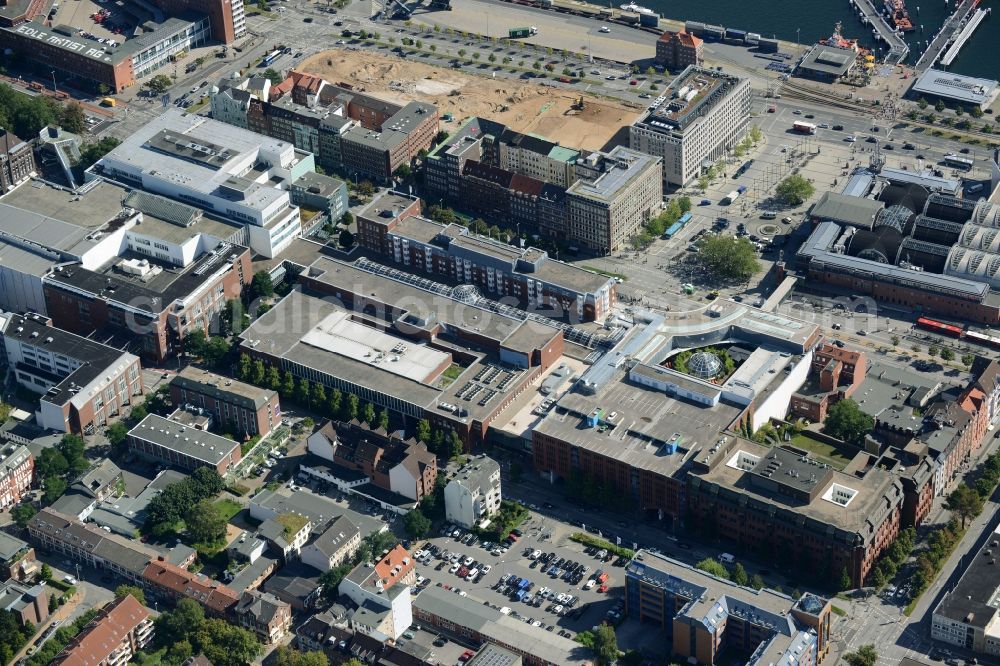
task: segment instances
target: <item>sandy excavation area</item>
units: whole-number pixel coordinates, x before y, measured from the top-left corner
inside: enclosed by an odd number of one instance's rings
[[[571,148],[600,149],[624,126],[630,125],[638,115],[640,109],[585,94],[583,110],[571,108],[580,97],[567,90],[529,82],[504,78],[491,79],[366,52],[334,49],[308,59],[300,65],[299,70],[322,76],[327,81],[346,83],[355,88],[403,103],[415,99],[435,104],[441,114],[452,113],[455,122],[441,124],[444,130],[454,130],[461,120],[473,116],[483,116],[498,121],[517,131],[535,133]]]

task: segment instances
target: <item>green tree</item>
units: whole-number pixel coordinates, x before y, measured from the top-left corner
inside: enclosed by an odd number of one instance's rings
[[[340,595],[338,589],[340,583],[347,574],[351,571],[352,567],[350,564],[344,563],[327,571],[320,576],[318,581],[320,586],[322,586],[322,596],[326,599],[331,601],[335,599]],[[358,557],[359,562],[367,558]]]
[[[894,334],[891,338],[891,343],[894,347],[899,345],[901,340],[899,336]]]
[[[339,242],[342,248],[348,249],[353,247],[355,243],[355,236],[350,230],[345,228],[341,232],[339,236]]]
[[[185,353],[201,358],[207,342],[207,336],[204,330],[200,327],[189,331],[184,335],[183,340],[184,349]]]
[[[115,591],[115,596],[117,600],[129,595],[133,596],[141,605],[146,605],[146,601],[143,589],[137,586],[124,584],[118,586]]]
[[[922,110],[926,109],[929,105],[929,104],[925,98],[921,97],[922,98],[919,98],[917,102],[917,106]]]
[[[968,519],[973,518],[979,514],[982,508],[983,500],[972,488],[963,483],[948,495],[943,507],[959,517],[963,530]]]
[[[348,394],[346,400],[342,401],[343,407],[342,420],[349,422],[358,418],[359,412],[359,400],[357,396],[353,394]]]
[[[286,370],[283,377],[282,386],[280,393],[282,397],[290,400],[294,397],[296,389],[296,384],[294,375],[290,371]]]
[[[231,349],[230,343],[226,338],[219,336],[214,336],[209,339],[202,352],[202,357],[207,364],[216,367],[220,366],[223,360],[229,353]],[[263,381],[263,374],[261,374],[259,381],[254,382],[260,385]]]
[[[698,178],[697,185],[698,189],[703,193],[706,191],[710,184],[710,179],[706,176],[702,176]]]
[[[706,271],[716,279],[739,281],[749,280],[753,275],[759,272],[761,268],[755,248],[746,238],[721,235],[706,235],[697,244],[697,260]]]
[[[279,391],[281,388],[281,376],[277,366],[272,365],[268,367],[265,378],[265,382],[268,388],[274,391]]]
[[[375,188],[373,184],[368,180],[364,180],[359,183],[357,190],[360,194],[365,197],[370,197],[375,193]]]
[[[268,271],[264,270],[260,270],[254,274],[251,283],[251,290],[252,298],[271,298],[274,294],[274,287],[272,279]]]
[[[417,425],[416,438],[420,441],[426,443],[430,441],[431,433],[431,429],[430,422],[426,419],[421,419]]]
[[[705,558],[696,564],[695,567],[720,578],[729,580],[730,574],[727,568],[720,562],[712,558]]]
[[[26,528],[31,519],[37,512],[34,506],[29,501],[16,506],[11,512],[11,516],[19,527]]]
[[[384,408],[379,411],[377,421],[377,427],[383,430],[388,432],[390,427],[389,410],[386,408]]]
[[[888,581],[886,576],[882,569],[878,567],[874,567],[871,577],[871,583],[876,589],[880,589],[885,586]]]
[[[412,170],[409,164],[404,163],[398,167],[394,173],[396,177],[404,180],[408,178],[412,175]]]
[[[855,652],[844,654],[844,659],[849,666],[876,666],[878,659],[878,653],[876,652],[874,644],[867,644],[858,648]]]
[[[794,206],[800,205],[815,194],[815,188],[812,183],[802,176],[797,174],[792,174],[780,182],[777,186],[775,190],[776,195],[787,203]]]
[[[252,632],[219,619],[213,618],[205,621],[201,629],[195,636],[194,645],[198,646],[208,659],[216,666],[242,666],[254,662],[263,649],[260,642]]]
[[[52,580],[53,575],[51,567],[47,563],[43,563],[41,569],[40,574],[40,578],[44,581],[48,581]]]
[[[750,129],[748,133],[748,137],[755,145],[759,143],[763,138],[763,133],[759,126],[753,125]]]
[[[935,107],[934,107],[937,112],[942,112],[944,111],[946,107],[943,101],[939,100],[935,103]]]
[[[338,389],[333,389],[329,396],[329,403],[328,407],[329,413],[332,418],[336,418],[341,412],[342,394]]]
[[[373,403],[367,402],[364,407],[363,414],[363,421],[371,425],[375,425],[376,412]]]
[[[734,567],[731,576],[732,581],[738,585],[742,586],[746,586],[750,583],[750,578],[742,564],[737,562]]]
[[[749,582],[749,586],[754,589],[757,590],[763,589],[765,587],[765,583],[762,577],[758,574],[754,574],[751,578]]]
[[[609,666],[615,663],[619,656],[619,652],[615,630],[611,625],[605,624],[600,624],[594,634],[594,650],[597,661],[601,666]]]
[[[282,75],[277,71],[272,68],[268,68],[263,72],[262,76],[270,81],[274,85],[280,84],[283,79]]]
[[[105,435],[111,445],[116,448],[122,446],[125,442],[128,432],[127,426],[122,421],[117,421],[105,430]]]
[[[168,645],[187,639],[200,630],[205,621],[204,609],[196,600],[184,598],[178,601],[172,611],[162,613],[155,621],[157,643]]]
[[[928,354],[931,356],[936,356],[939,354],[940,348],[936,345],[933,344],[929,346],[928,350]]]
[[[941,358],[945,361],[952,361],[955,357],[955,352],[950,348],[946,347],[941,350],[940,354]]]
[[[145,85],[151,92],[157,95],[161,95],[167,91],[172,86],[173,82],[169,76],[163,74],[159,74],[151,78]]]
[[[85,115],[82,107],[80,103],[74,100],[65,105],[62,110],[60,120],[61,126],[68,131],[77,134],[81,134],[86,130]]]
[[[43,501],[47,504],[53,503],[63,495],[67,488],[67,482],[62,478],[58,476],[45,477],[44,484],[45,491],[43,497]]]
[[[823,432],[858,447],[863,443],[865,434],[869,432],[873,425],[872,417],[863,412],[853,399],[846,399],[838,402],[829,409],[824,424]]]
[[[457,431],[451,430],[449,437],[449,458],[454,458],[460,456],[464,451],[464,445]]]
[[[327,397],[324,385],[318,382],[312,386],[312,403],[321,409],[325,407],[327,402]]]
[[[432,442],[425,442],[428,446],[429,450],[439,456],[443,456],[446,454],[445,447],[445,432],[439,429],[433,432]]]
[[[413,509],[404,516],[404,526],[409,536],[413,539],[421,539],[429,533],[431,526],[431,521],[418,509]]]
[[[263,384],[266,374],[266,370],[261,359],[256,359],[251,368],[249,382],[257,386],[261,386]]]
[[[848,590],[853,587],[853,582],[847,567],[845,566],[842,570],[839,580],[839,587],[841,591]]]
[[[218,507],[210,499],[203,499],[192,507],[187,513],[185,520],[188,531],[195,542],[207,544],[214,543],[224,537],[226,533],[227,520]]]
[[[961,358],[961,363],[967,367],[972,365],[976,357],[970,353],[968,354],[964,354]]]
[[[294,400],[300,404],[300,405],[308,407],[310,404],[310,398],[312,393],[311,388],[311,382],[305,378],[300,378],[296,388]]]
[[[244,381],[249,381],[251,371],[252,361],[248,354],[241,354],[238,365],[238,377]]]
[[[283,645],[276,650],[273,666],[329,666],[329,661],[325,654],[321,652],[302,652]]]

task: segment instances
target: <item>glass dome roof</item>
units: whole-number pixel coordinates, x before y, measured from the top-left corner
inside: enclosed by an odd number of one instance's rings
[[[689,371],[693,376],[705,379],[712,378],[720,374],[722,367],[722,362],[715,354],[703,351],[693,354],[688,360],[687,364]]]

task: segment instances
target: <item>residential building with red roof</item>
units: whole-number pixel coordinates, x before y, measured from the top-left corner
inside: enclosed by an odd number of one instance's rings
[[[127,595],[104,607],[99,613],[63,650],[51,663],[60,666],[117,666],[128,663],[135,653],[151,642],[154,632],[154,625],[149,610],[131,595]]]
[[[176,600],[183,598],[190,598],[200,603],[208,614],[220,617],[225,616],[239,603],[239,595],[233,590],[221,583],[202,574],[191,573],[187,569],[170,564],[161,558],[149,563],[142,574],[146,584],[154,593]]]
[[[655,62],[660,65],[665,66],[668,70],[679,71],[690,65],[701,65],[703,61],[703,40],[682,30],[678,32],[667,30],[657,40]]]

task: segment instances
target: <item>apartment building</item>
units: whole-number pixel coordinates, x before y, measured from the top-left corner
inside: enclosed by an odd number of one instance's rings
[[[210,467],[224,476],[241,460],[241,448],[239,442],[188,426],[181,422],[151,413],[130,431],[126,441],[130,452],[145,458],[176,467],[183,470],[192,471],[201,467]]]
[[[115,420],[126,406],[142,395],[143,388],[140,359],[133,354],[63,330],[46,317],[36,314],[10,314],[0,318],[0,324],[7,361],[19,385],[41,396],[35,419],[41,427],[62,432],[89,435]]]
[[[621,249],[643,224],[660,212],[664,190],[662,176],[664,162],[661,157],[618,146],[606,154],[592,153],[577,162],[576,169],[577,181],[566,190],[567,222],[566,238],[601,253],[609,253]]]
[[[189,365],[180,371],[170,382],[170,393],[173,404],[191,411],[199,409],[210,413],[217,424],[226,431],[249,437],[257,436],[266,437],[281,421],[281,412],[278,393],[272,390],[257,387]]]
[[[78,634],[65,647],[55,658],[51,664],[59,666],[121,666],[128,663],[137,652],[147,646],[153,639],[155,629],[151,612],[131,595],[125,595],[100,609],[96,617]]]
[[[715,70],[689,65],[665,90],[661,100],[634,122],[629,131],[629,146],[633,150],[662,158],[663,188],[684,186],[701,175],[703,169],[723,157],[746,133],[750,117],[751,95],[749,80]]]
[[[501,488],[500,468],[499,463],[484,455],[470,457],[444,488],[446,517],[449,521],[465,528],[470,529],[496,514],[500,507],[502,497]]]
[[[283,561],[287,562],[300,557],[301,551],[311,536],[313,525],[308,517],[292,512],[282,512],[266,519],[258,526],[257,534],[273,547],[278,553]]]
[[[5,511],[17,504],[29,490],[33,479],[34,457],[26,446],[5,441],[0,447],[0,511]]]
[[[300,467],[304,472],[322,477],[325,473],[341,482],[334,482],[345,491],[365,492],[364,486],[370,483],[379,489],[393,493],[413,502],[419,502],[425,497],[433,493],[438,473],[437,458],[428,451],[425,444],[412,440],[404,440],[392,433],[370,428],[366,423],[329,421],[307,438],[307,451],[319,459],[333,464],[320,469],[317,464],[307,460]],[[358,473],[364,475],[359,480]]]
[[[159,556],[145,566],[142,573],[143,586],[154,596],[171,600],[175,602],[183,598],[193,599],[203,606],[208,615],[224,618],[230,617],[241,596],[226,586],[202,574],[192,573],[185,568],[166,561]]]
[[[41,565],[36,558],[34,549],[27,543],[6,533],[0,533],[0,582],[11,580],[22,582],[34,580],[36,575],[40,574]]]
[[[995,601],[998,591],[998,582],[995,573],[996,555],[1000,546],[1000,527],[998,527],[974,555],[956,585],[951,586],[934,609],[931,618],[931,638],[995,659],[1000,657],[1000,619]]]
[[[545,252],[534,247],[520,248],[474,234],[464,227],[436,223],[419,215],[419,200],[412,200],[395,193],[388,193],[372,202],[358,217],[360,244],[388,255],[407,272],[417,271],[475,285],[488,294],[516,298],[524,309],[550,313],[556,320],[568,316],[571,321],[598,321],[607,316],[616,299],[616,280],[553,259]]]
[[[338,516],[333,520],[328,528],[309,543],[301,549],[301,558],[303,562],[323,573],[338,566],[348,560],[354,554],[361,542],[361,533],[359,528],[345,516]]]
[[[689,66],[699,66],[703,64],[703,40],[698,37],[683,30],[677,31],[667,30],[657,39],[655,60],[656,64],[664,67],[669,71],[679,72]]]
[[[341,581],[338,591],[357,605],[362,617],[356,613],[355,629],[383,639],[397,640],[413,623],[410,589],[416,580],[415,561],[403,547],[397,544],[393,549],[381,554],[373,567],[363,563],[357,566]]]
[[[46,621],[49,616],[49,593],[44,582],[34,585],[11,579],[0,583],[0,609],[12,613],[18,624],[23,627],[29,624],[36,627]]]
[[[36,172],[33,149],[31,144],[21,139],[10,131],[0,127],[0,192],[6,192],[27,179]]]
[[[266,645],[274,645],[283,639],[289,632],[292,622],[291,606],[272,594],[256,590],[252,590],[243,593],[232,612],[238,624],[254,633]]]
[[[272,259],[301,234],[300,210],[291,204],[289,191],[277,184],[293,182],[306,173],[316,171],[313,155],[297,148],[291,143],[274,139],[264,139],[258,134],[173,107],[135,132],[88,170],[88,181],[101,175],[133,187],[199,207],[214,217],[244,226],[248,232],[250,249]]]
[[[830,650],[832,609],[830,601],[812,594],[805,594],[797,600],[768,589],[753,590],[716,577],[658,553],[640,551],[625,570],[625,613],[640,622],[653,624],[667,633],[672,659],[707,666],[715,665],[725,650],[750,655],[745,662],[750,666],[767,666],[771,664],[791,664],[806,666],[822,663]]]

